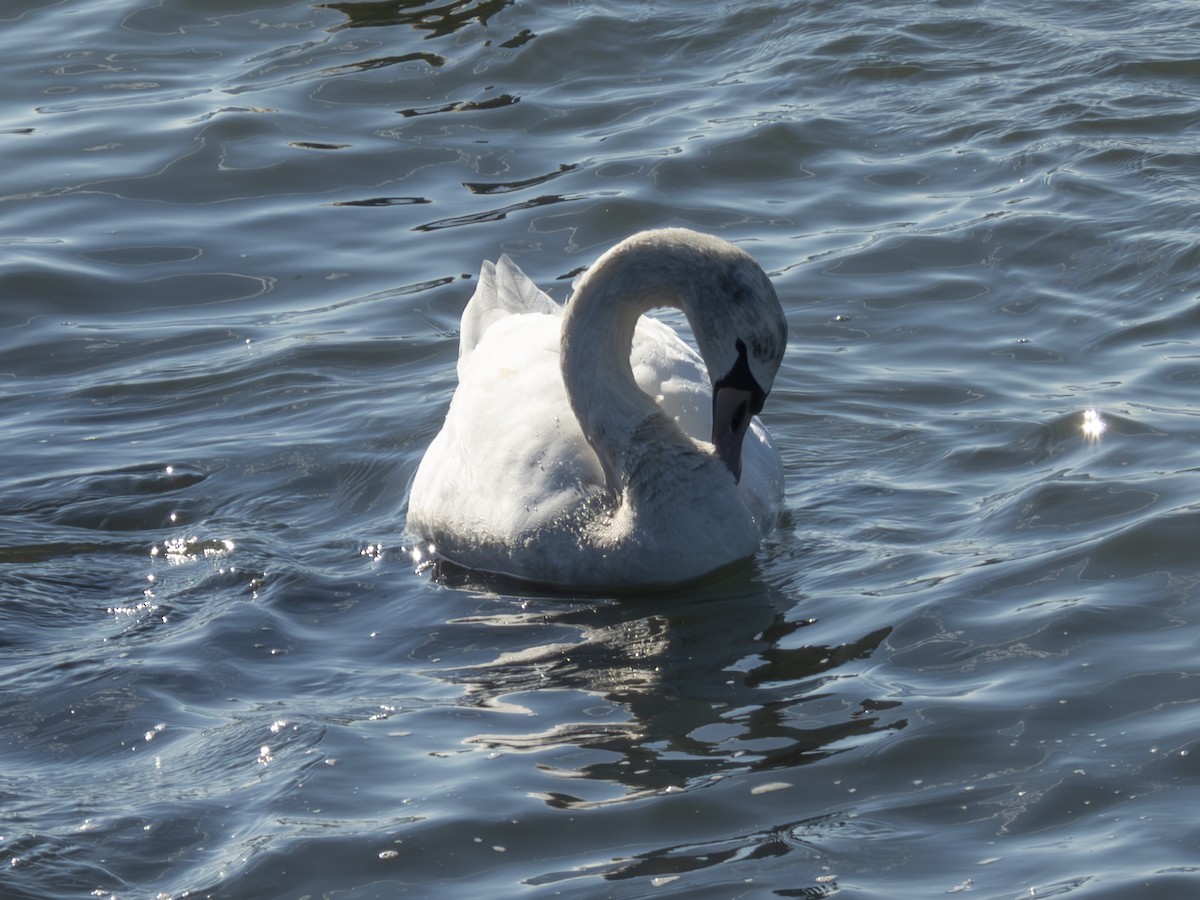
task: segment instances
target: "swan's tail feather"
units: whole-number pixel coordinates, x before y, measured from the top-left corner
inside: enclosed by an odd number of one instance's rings
[[[496,264],[486,260],[482,265],[478,285],[462,316],[460,335],[460,366],[482,338],[487,329],[497,320],[511,315],[532,313],[554,315],[561,315],[563,309],[557,304],[530,279],[521,270],[507,255],[502,255]]]
[[[497,292],[500,302],[512,313],[538,313],[556,315],[561,314],[562,309],[544,292],[506,255],[502,255],[495,267]]]

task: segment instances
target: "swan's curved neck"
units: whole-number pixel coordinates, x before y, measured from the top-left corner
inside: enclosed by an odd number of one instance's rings
[[[635,460],[630,456],[645,454],[650,434],[672,434],[672,425],[653,400],[638,388],[629,359],[638,318],[650,309],[666,306],[681,308],[691,320],[691,294],[686,288],[689,279],[680,267],[647,250],[618,248],[619,259],[610,251],[586,274],[568,305],[563,324],[561,367],[564,384],[573,410],[586,437],[601,462],[609,490],[619,493],[626,485]]]

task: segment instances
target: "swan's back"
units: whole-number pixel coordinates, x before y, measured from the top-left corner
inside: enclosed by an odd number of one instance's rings
[[[552,321],[525,319],[503,324],[489,339],[489,364],[478,368],[481,380],[512,369],[518,361],[517,354],[537,347],[537,352],[559,353],[563,308],[541,289],[505,254],[495,263],[484,261],[477,287],[461,317],[458,373],[461,385],[464,370],[490,328],[513,316],[542,316]],[[674,330],[655,318],[644,316],[638,321],[630,361],[639,388],[650,397],[690,436],[702,441],[711,429],[711,395],[702,358]],[[540,383],[547,387],[551,379],[547,378]]]

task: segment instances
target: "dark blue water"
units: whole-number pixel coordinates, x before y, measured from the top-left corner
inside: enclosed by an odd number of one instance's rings
[[[1200,20],[1191,4],[983,2],[517,3],[496,0],[275,3],[15,0],[0,13],[0,716],[0,895],[6,898],[771,897],[1191,898],[1200,894],[1200,288]],[[461,572],[416,572],[404,538],[407,486],[449,403],[459,320],[481,260],[506,252],[557,299],[601,251],[636,230],[669,224],[708,230],[745,246],[772,275],[792,328],[790,351],[764,414],[788,467],[787,517],[748,570],[665,596],[538,596]]]

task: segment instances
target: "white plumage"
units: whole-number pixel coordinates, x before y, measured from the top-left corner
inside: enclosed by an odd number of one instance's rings
[[[753,418],[770,388],[786,343],[786,324],[770,281],[750,256],[726,241],[681,229],[637,233],[605,254],[581,280],[565,310],[534,285],[507,256],[483,266],[477,290],[463,313],[457,387],[444,424],[420,464],[410,495],[407,529],[444,557],[463,566],[560,587],[624,587],[666,585],[690,580],[752,554],[778,516],[784,480],[779,455],[762,423]],[[657,306],[678,306],[687,315],[700,347],[700,356],[669,327],[641,314]]]

